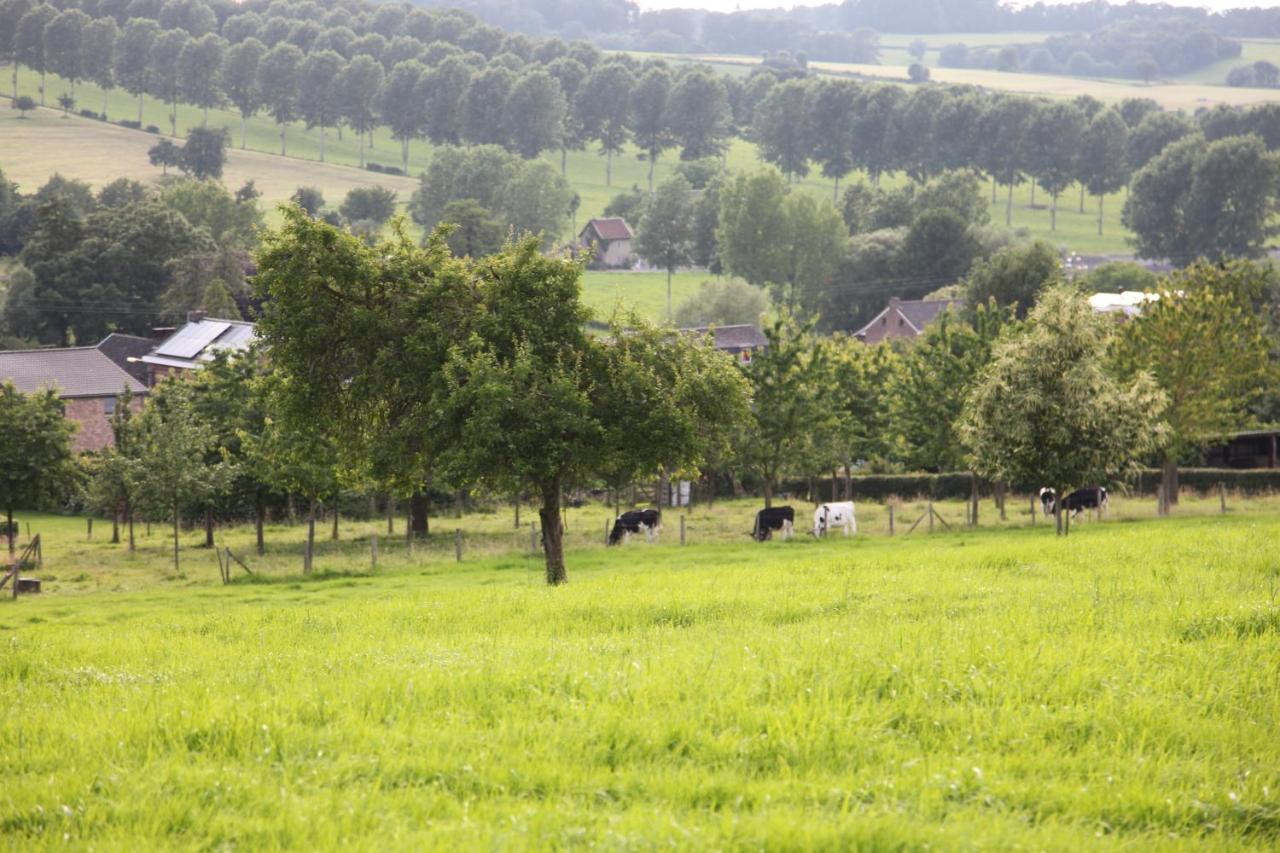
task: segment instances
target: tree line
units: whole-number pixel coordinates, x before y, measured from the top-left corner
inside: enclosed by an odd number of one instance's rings
[[[1275,377],[1274,349],[1280,290],[1273,270],[1248,262],[1194,265],[1157,283],[1158,299],[1125,324],[1095,312],[1057,267],[1014,257],[985,271],[988,299],[946,314],[911,345],[867,345],[846,335],[823,336],[782,308],[764,325],[769,346],[741,364],[698,339],[619,317],[604,338],[585,334],[579,262],[543,255],[533,240],[514,242],[482,260],[450,253],[441,230],[423,247],[399,235],[372,247],[294,207],[257,254],[256,292],[266,306],[260,328],[263,350],[221,355],[192,377],[160,384],[139,416],[125,395],[112,417],[115,447],[74,465],[55,395],[0,392],[3,470],[26,473],[0,478],[0,505],[10,510],[68,493],[130,528],[134,512],[173,521],[176,565],[179,520],[204,516],[211,545],[213,518],[256,518],[261,549],[267,512],[301,499],[309,524],[303,571],[310,571],[318,506],[336,507],[345,495],[391,495],[407,502],[422,534],[429,494],[468,491],[489,501],[530,493],[539,505],[548,583],[567,580],[559,513],[564,494],[668,477],[731,481],[774,501],[785,478],[833,476],[836,493],[854,472],[969,470],[1008,489],[1122,484],[1136,464],[1158,461],[1165,470],[1163,506],[1176,503],[1177,467],[1207,441],[1265,414],[1264,392]]]

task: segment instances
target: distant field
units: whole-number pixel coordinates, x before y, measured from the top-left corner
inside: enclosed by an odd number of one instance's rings
[[[438,535],[410,559],[394,538],[384,538],[378,571],[369,571],[367,537],[380,523],[344,523],[340,545],[320,542],[317,576],[298,576],[300,527],[270,529],[268,559],[251,557],[247,529],[219,532],[260,574],[221,587],[213,558],[186,535],[183,572],[171,572],[160,530],[132,556],[106,542],[102,524],[87,543],[83,521],[19,514],[45,537],[45,594],[0,603],[0,838],[13,849],[873,849],[1274,849],[1280,838],[1280,629],[1274,501],[1238,505],[1223,519],[1212,501],[1188,501],[1175,519],[1080,524],[1066,540],[1042,525],[903,535],[884,537],[884,508],[861,505],[859,537],[752,544],[743,534],[757,501],[723,503],[689,512],[690,545],[680,547],[674,511],[658,546],[637,542],[605,551],[601,507],[570,510],[569,585],[546,589],[539,560],[526,557],[508,511],[433,521]],[[453,562],[451,529],[467,530],[463,563]],[[961,505],[940,506],[954,523]],[[923,508],[902,507],[899,524]]]
[[[652,322],[663,323],[667,321],[667,284],[665,272],[625,272],[587,271],[583,285],[583,302],[595,311],[598,320],[608,320],[616,307],[631,308]],[[698,290],[702,282],[716,279],[713,274],[701,271],[677,272],[672,279],[672,304],[673,310]]]
[[[57,109],[36,110],[23,122],[9,109],[0,109],[0,168],[29,193],[56,171],[100,186],[119,176],[152,179],[160,172],[148,163],[145,150],[155,143],[155,136],[73,116],[64,120]],[[288,197],[298,185],[314,184],[326,189],[326,200],[335,207],[350,187],[377,183],[396,189],[403,205],[417,185],[416,177],[430,162],[431,147],[422,141],[411,145],[410,178],[397,178],[349,168],[357,164],[357,151],[349,133],[341,143],[330,130],[326,165],[318,162],[318,131],[289,127],[288,157],[279,157],[279,130],[269,119],[259,116],[249,121],[248,152],[232,155],[225,181],[233,189],[247,177],[254,177],[269,203]],[[1013,225],[1080,253],[1109,254],[1129,252],[1119,218],[1123,195],[1107,199],[1104,237],[1096,236],[1095,202],[1088,201],[1085,214],[1073,213],[1070,189],[1060,203],[1058,232],[1050,232],[1048,210],[1031,208],[1028,184],[1016,189]],[[614,160],[612,187],[605,183],[605,159],[592,151],[569,152],[567,177],[583,201],[576,219],[580,227],[587,218],[600,215],[613,196],[633,186],[646,187],[648,165],[633,148]],[[752,169],[761,165],[754,146],[737,138],[725,158],[732,169]],[[380,131],[366,159],[385,164],[399,163],[399,145]],[[111,94],[110,116],[136,118],[136,100],[120,92]],[[167,106],[147,98],[144,122],[167,130]],[[833,185],[816,174],[796,183],[796,187],[830,199]],[[227,127],[238,146],[240,118],[226,111],[210,111],[210,123]],[[80,103],[101,111],[101,93],[83,82],[76,87]],[[201,123],[201,112],[195,108],[179,107],[179,134]],[[678,161],[678,152],[670,151],[655,165],[656,180],[661,181]],[[19,78],[21,93],[36,95],[37,76],[23,72]],[[1004,225],[1003,189],[992,209],[992,222]],[[48,89],[50,100],[62,91],[62,83],[50,75]],[[544,154],[544,159],[559,169],[559,152]],[[886,176],[886,187],[907,181],[903,176]]]

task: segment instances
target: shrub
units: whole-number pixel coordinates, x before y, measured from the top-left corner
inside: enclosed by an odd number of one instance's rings
[[[157,126],[153,125],[148,125],[144,128],[146,132],[152,134],[159,135],[161,131]]]
[[[117,125],[130,129],[141,130],[142,128],[141,122],[134,120],[128,120],[127,119],[116,122]]]

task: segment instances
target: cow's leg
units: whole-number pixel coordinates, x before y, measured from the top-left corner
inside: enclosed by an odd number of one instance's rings
[[[792,538],[794,525],[792,521],[784,519],[782,528],[784,540]]]

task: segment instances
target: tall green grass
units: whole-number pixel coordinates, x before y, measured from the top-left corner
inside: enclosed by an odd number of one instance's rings
[[[86,540],[82,522],[33,518],[45,535],[50,592],[0,605],[0,835],[15,848],[369,848],[624,847],[824,849],[924,847],[1139,848],[1273,848],[1280,839],[1280,571],[1273,500],[1212,516],[1212,503],[1188,503],[1174,521],[1125,521],[1146,505],[1117,506],[1117,521],[1079,525],[1066,540],[1013,519],[981,530],[886,538],[882,509],[859,509],[868,536],[755,544],[743,537],[752,503],[693,511],[688,547],[677,546],[672,513],[661,544],[602,548],[604,509],[587,507],[571,516],[570,585],[549,590],[517,541],[454,564],[450,540],[371,573],[354,550],[321,556],[322,576],[306,580],[252,561],[266,576],[221,587],[207,553],[174,579],[153,539],[125,567],[121,548]],[[506,512],[437,523],[437,530],[467,525],[473,540],[517,535]],[[120,594],[61,579],[65,570],[114,576]]]

